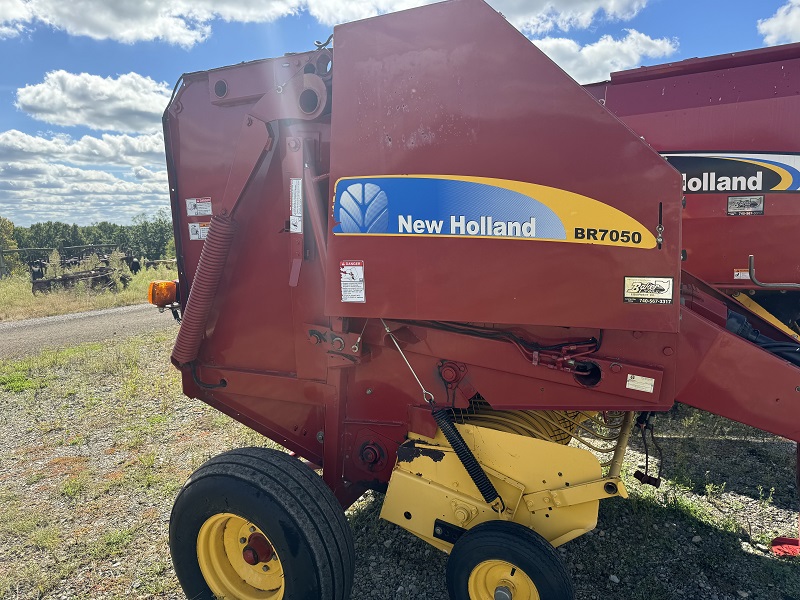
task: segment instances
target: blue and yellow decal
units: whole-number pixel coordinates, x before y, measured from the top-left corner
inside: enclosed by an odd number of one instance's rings
[[[687,153],[683,154],[663,153],[666,160],[683,175],[684,193],[736,193],[795,192],[800,190],[800,155],[780,154],[756,153],[751,154],[733,153]]]
[[[393,176],[353,177],[338,179],[334,191],[333,214],[336,223],[332,232],[338,236],[405,236],[462,237],[570,242],[653,249],[657,240],[640,222],[620,210],[591,198],[562,189],[511,180],[476,177],[437,175],[397,175]]]

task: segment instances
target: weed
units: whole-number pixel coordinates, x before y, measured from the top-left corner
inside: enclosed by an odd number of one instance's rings
[[[134,527],[110,531],[104,534],[99,541],[96,542],[90,552],[95,558],[114,556],[118,555],[133,541],[136,530]]]
[[[53,550],[59,546],[61,542],[61,531],[59,527],[55,525],[49,525],[44,527],[35,529],[28,537],[29,544],[38,549],[45,550]]]
[[[773,498],[775,490],[775,487],[770,488],[769,492],[765,497],[763,485],[757,485],[758,497],[758,501],[759,505],[762,509],[766,509],[769,505],[773,504]]]
[[[34,389],[40,387],[40,384],[35,380],[27,376],[24,372],[19,371],[15,371],[8,374],[0,375],[0,389],[11,392],[21,392],[30,389]]]
[[[68,477],[61,485],[59,489],[61,495],[73,500],[77,499],[81,495],[88,489],[88,471],[80,471],[77,475]]]
[[[45,474],[41,472],[35,472],[25,477],[25,483],[28,485],[32,485],[46,478]]]

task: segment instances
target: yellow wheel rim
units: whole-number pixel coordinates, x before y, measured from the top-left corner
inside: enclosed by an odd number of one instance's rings
[[[280,600],[284,597],[285,585],[282,564],[269,539],[258,527],[241,517],[227,512],[213,516],[206,520],[200,529],[197,540],[197,555],[200,568],[206,582],[213,593],[219,598],[230,600]],[[245,557],[257,563],[249,564]],[[261,557],[253,548],[261,552]]]
[[[500,588],[503,599],[508,597],[501,588],[506,589],[513,600],[540,600],[540,596],[534,583],[526,573],[511,563],[501,560],[488,560],[480,563],[473,569],[469,576],[468,587],[469,596],[471,600],[495,600],[496,592]]]

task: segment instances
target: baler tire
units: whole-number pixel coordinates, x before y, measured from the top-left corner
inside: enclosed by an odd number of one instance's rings
[[[179,493],[172,510],[169,535],[170,550],[176,574],[187,598],[214,600],[215,596],[205,579],[200,563],[198,546],[202,529],[211,523],[240,518],[264,534],[277,557],[277,566],[283,570],[284,584],[281,591],[269,596],[275,600],[299,600],[322,598],[334,600],[348,600],[352,586],[355,554],[352,533],[340,505],[330,490],[312,469],[285,453],[265,448],[243,448],[224,453],[209,460],[194,472]],[[247,570],[243,559],[233,567]]]
[[[522,588],[529,588],[527,594],[518,590],[513,597],[553,600],[574,600],[574,589],[565,566],[554,547],[541,536],[523,525],[506,521],[490,521],[475,526],[462,535],[454,545],[447,563],[447,584],[450,600],[469,600],[473,598],[495,597],[494,585],[501,585],[504,580]]]

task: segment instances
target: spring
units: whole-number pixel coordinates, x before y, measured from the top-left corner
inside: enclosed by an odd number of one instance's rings
[[[196,359],[205,330],[208,318],[223,271],[234,234],[234,224],[228,215],[219,215],[212,218],[210,227],[202,249],[198,266],[184,312],[181,325],[172,354],[172,361],[178,365],[185,365]]]
[[[544,410],[536,411],[514,410],[503,411],[492,409],[487,402],[479,396],[470,401],[470,407],[466,409],[455,409],[453,419],[457,423],[467,423],[510,433],[527,436],[564,445],[571,444],[586,448],[597,455],[603,467],[609,467],[621,430],[624,416],[623,412],[567,411]]]

